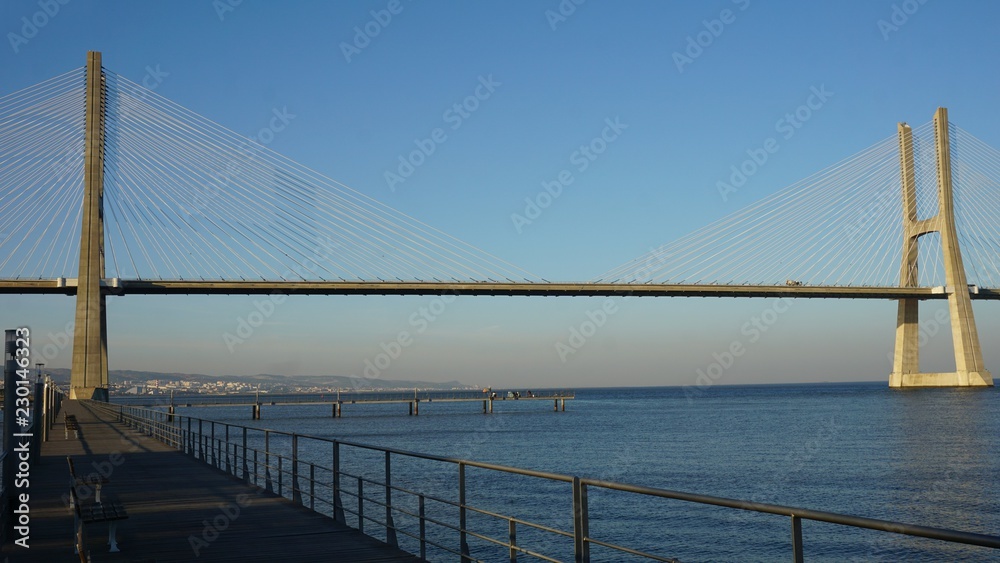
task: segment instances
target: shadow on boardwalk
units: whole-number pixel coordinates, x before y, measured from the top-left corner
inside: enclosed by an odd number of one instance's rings
[[[80,560],[73,550],[73,517],[68,505],[69,473],[66,457],[73,455],[77,476],[106,475],[110,482],[102,490],[102,498],[115,499],[125,506],[130,518],[119,522],[117,536],[121,553],[108,553],[108,524],[96,523],[87,525],[86,547],[93,561],[272,561],[415,562],[421,560],[289,501],[208,467],[163,444],[87,409],[75,401],[64,401],[63,414],[77,415],[81,437],[64,438],[62,416],[50,433],[50,440],[43,445],[40,461],[31,468],[30,505],[30,550],[8,544],[4,549],[4,558],[12,563],[23,561],[51,562]]]

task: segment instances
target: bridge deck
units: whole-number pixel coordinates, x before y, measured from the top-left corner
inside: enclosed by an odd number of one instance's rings
[[[305,295],[445,295],[516,296],[699,297],[769,297],[843,299],[947,299],[947,294],[943,288],[921,287],[899,287],[750,285],[587,283],[463,282],[381,282],[283,281],[113,280],[103,280],[102,292],[113,295],[146,294],[160,295],[223,294],[267,295],[272,294]],[[0,294],[55,294],[76,295],[78,282],[74,279],[42,280],[0,279]],[[974,300],[1000,300],[1000,289],[976,288],[970,297]]]
[[[121,553],[108,553],[106,523],[88,524],[86,541],[93,561],[225,561],[236,560],[417,562],[421,560],[273,494],[269,494],[209,468],[171,448],[108,419],[106,415],[95,415],[75,401],[64,401],[64,413],[75,414],[80,424],[80,438],[64,439],[61,416],[43,449],[40,461],[32,467],[31,496],[30,550],[12,546],[5,549],[10,561],[79,561],[72,548],[73,519],[62,496],[68,492],[69,477],[65,456],[74,456],[77,475],[82,477],[104,468],[111,473],[102,495],[111,495],[126,506],[130,519],[118,522],[118,541]],[[216,522],[223,528],[195,553],[191,543],[191,536],[204,540],[205,522]],[[232,507],[241,499],[246,503],[232,521],[223,516],[222,506]]]

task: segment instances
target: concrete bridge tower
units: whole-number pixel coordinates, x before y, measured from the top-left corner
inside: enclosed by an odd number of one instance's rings
[[[893,370],[889,379],[889,386],[894,388],[917,387],[993,386],[993,380],[984,365],[955,223],[947,110],[939,107],[934,117],[937,163],[938,215],[922,220],[918,219],[911,128],[903,122],[898,125],[900,152],[904,235],[900,283],[901,288],[918,286],[918,238],[932,232],[940,233],[944,261],[948,302],[954,346],[956,371],[948,373],[921,373],[919,369],[919,336],[918,299],[912,298],[899,300]]]
[[[84,187],[79,270],[76,303],[73,356],[71,370],[71,399],[85,399],[108,400],[107,339],[105,297],[102,287],[105,271],[103,209],[103,183],[104,161],[105,84],[102,69],[101,52],[88,52],[86,73]]]

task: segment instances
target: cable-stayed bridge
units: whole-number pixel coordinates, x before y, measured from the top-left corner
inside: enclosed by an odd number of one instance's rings
[[[439,294],[551,296],[649,296],[867,298],[899,300],[896,353],[890,386],[993,385],[983,362],[971,301],[1000,298],[1000,152],[948,121],[946,109],[938,109],[932,122],[914,128],[900,123],[896,134],[747,208],[586,282],[550,282],[437,230],[245,138],[102,67],[100,53],[91,52],[86,66],[0,98],[0,292],[77,295],[72,382],[74,397],[107,398],[106,296],[132,294]],[[956,371],[945,375],[919,372],[917,303],[922,299],[948,299],[956,354]]]

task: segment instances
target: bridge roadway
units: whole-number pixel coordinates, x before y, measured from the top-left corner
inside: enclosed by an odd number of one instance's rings
[[[591,283],[419,282],[271,281],[230,281],[174,280],[156,281],[107,279],[102,282],[105,293],[117,295],[138,294],[171,295],[184,294],[221,294],[358,295],[428,295],[549,296],[670,297],[758,297],[884,299],[944,299],[948,296],[941,287],[898,287],[751,285]],[[76,295],[76,279],[36,280],[8,280],[0,280],[0,294],[55,294]],[[972,299],[987,300],[1000,300],[1000,290],[978,288],[970,294]]]
[[[64,496],[68,491],[69,476],[66,456],[73,456],[78,477],[108,472],[109,483],[103,488],[102,497],[115,498],[126,507],[129,518],[119,522],[117,536],[121,553],[108,553],[106,523],[88,524],[86,545],[94,561],[279,561],[286,562],[339,561],[392,563],[419,562],[417,558],[328,518],[215,470],[162,443],[115,422],[109,415],[94,413],[75,401],[65,400],[62,413],[42,448],[40,461],[31,467],[30,494],[30,550],[7,544],[4,555],[12,562],[28,561],[51,562],[81,560],[73,554],[73,519]],[[64,439],[63,420],[65,413],[77,415],[81,437]],[[206,538],[205,523],[218,523],[221,530],[210,530],[207,541],[195,553],[191,538]],[[244,504],[235,518],[226,517],[221,507],[227,507],[231,513],[237,501]]]

